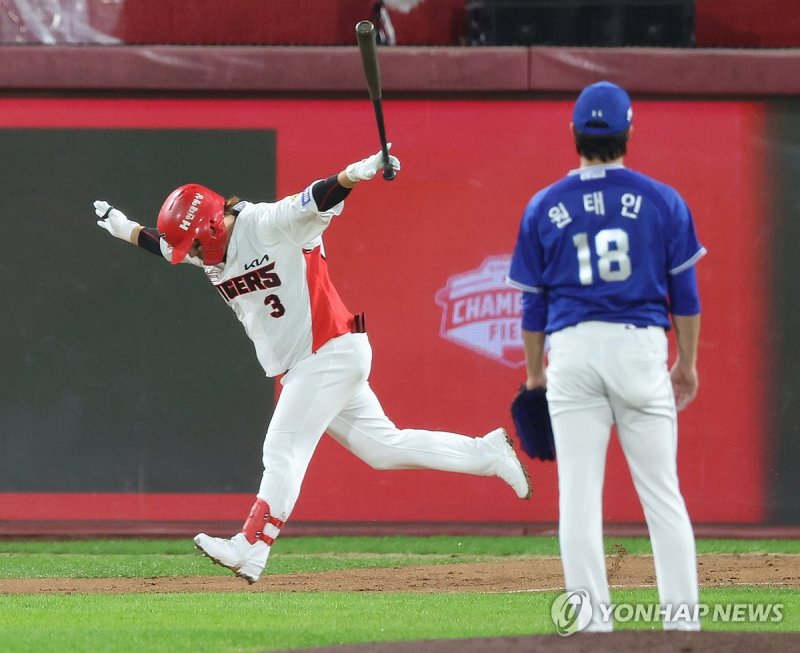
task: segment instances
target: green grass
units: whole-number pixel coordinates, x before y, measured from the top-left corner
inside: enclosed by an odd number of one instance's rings
[[[267,574],[279,574],[420,564],[448,564],[492,559],[558,555],[558,543],[556,537],[464,537],[444,536],[422,537],[393,536],[372,538],[360,537],[301,537],[279,540],[271,558]],[[228,571],[211,565],[195,549],[190,538],[180,539],[150,539],[35,541],[0,541],[0,578],[84,578],[225,575]],[[800,540],[698,540],[698,552],[703,553],[800,553]],[[647,538],[608,538],[606,544],[607,553],[614,555],[622,548],[629,554],[644,554],[652,552]]]
[[[281,554],[383,553],[426,554],[446,555],[467,553],[481,555],[558,555],[558,542],[555,536],[428,536],[424,537],[406,536],[364,537],[339,536],[335,537],[285,537],[277,541]],[[122,539],[10,540],[0,540],[0,554],[27,552],[51,554],[81,553],[97,555],[125,552],[135,555],[144,554],[184,554],[195,549],[190,538],[171,539],[165,538],[144,539],[126,538]],[[737,540],[731,539],[698,539],[697,546],[699,553],[800,553],[800,540],[774,539]],[[623,537],[608,537],[606,541],[606,550],[612,552],[619,543],[633,553],[650,552],[649,541],[645,538]]]
[[[437,595],[320,593],[308,594],[219,594],[207,594],[94,596],[83,598],[72,596],[45,596],[0,598],[0,647],[5,651],[135,651],[139,652],[240,651],[272,650],[353,642],[523,634],[531,632],[531,597],[523,595]],[[25,645],[15,647],[15,641]]]
[[[228,593],[134,594],[64,594],[0,595],[0,652],[66,653],[92,651],[114,653],[232,652],[265,651],[371,641],[505,636],[555,632],[549,615],[555,592],[438,594],[368,593]],[[364,567],[394,567],[415,563],[438,564],[558,555],[557,540],[551,537],[398,537],[283,538],[275,548],[268,573],[273,574]],[[0,578],[85,577],[143,577],[229,574],[198,554],[189,539],[122,540],[0,541]],[[800,632],[800,595],[795,588],[740,587],[701,590],[701,602],[714,605],[782,603],[781,622],[704,620],[704,629],[779,632]],[[697,549],[704,553],[800,553],[800,542],[781,540],[700,540]],[[654,588],[612,591],[616,603],[652,604],[658,600]],[[612,555],[622,547],[629,553],[649,553],[646,538],[609,538],[606,545]],[[631,622],[616,624],[619,630],[659,627],[651,623]]]
[[[9,653],[18,651],[107,652],[260,651],[374,641],[510,636],[554,632],[548,615],[555,592],[503,594],[370,594],[322,593],[125,595],[28,595],[0,597],[0,649]],[[800,601],[795,590],[773,590],[756,594],[746,588],[703,591],[702,600],[710,603],[779,602],[785,605],[785,618],[781,624],[725,623],[704,622],[706,630],[792,632],[800,630]],[[616,602],[652,603],[656,596],[650,589],[612,593]],[[649,623],[618,623],[619,630],[656,627]]]

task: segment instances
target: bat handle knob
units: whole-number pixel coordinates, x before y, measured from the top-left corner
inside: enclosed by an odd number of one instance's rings
[[[390,181],[394,180],[396,175],[396,171],[390,166],[383,169],[383,176],[384,180]]]

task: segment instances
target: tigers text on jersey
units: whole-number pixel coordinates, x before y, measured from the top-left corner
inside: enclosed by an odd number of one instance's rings
[[[670,187],[620,164],[605,164],[573,170],[564,178],[537,193],[530,201],[524,212],[507,282],[526,292],[545,293],[547,298],[547,320],[545,331],[549,333],[589,320],[630,323],[639,326],[670,326],[667,304],[668,274],[678,274],[695,264],[706,252],[697,239],[690,211],[681,196]]]
[[[342,213],[343,201],[324,213],[318,210],[309,186],[302,194],[288,197],[273,203],[242,203],[236,206],[240,211],[229,234],[229,242],[225,262],[215,266],[203,266],[206,274],[223,300],[232,308],[254,344],[259,362],[268,376],[275,376],[285,372],[335,337],[351,331],[353,316],[346,308],[329,279],[321,235],[333,216]],[[187,257],[186,261],[202,266],[201,261]]]

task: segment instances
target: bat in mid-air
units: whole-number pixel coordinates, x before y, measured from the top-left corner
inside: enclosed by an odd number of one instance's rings
[[[381,82],[377,52],[376,33],[373,24],[367,20],[358,22],[355,28],[357,40],[368,88],[370,97],[372,101],[377,123],[384,166],[383,176],[385,180],[393,180],[396,173],[389,163],[389,156],[383,116]]]

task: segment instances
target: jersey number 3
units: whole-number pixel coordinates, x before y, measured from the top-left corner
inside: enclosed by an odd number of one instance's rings
[[[631,262],[628,255],[629,249],[629,241],[627,233],[621,228],[600,230],[594,238],[594,253],[597,259],[597,268],[599,276],[603,281],[610,282],[625,281],[631,274]],[[592,261],[592,254],[588,233],[583,232],[573,235],[573,243],[577,251],[579,278],[582,285],[591,285],[594,280]]]
[[[285,313],[285,308],[281,302],[278,296],[274,294],[270,294],[264,298],[264,303],[268,309],[271,308],[270,315],[275,318],[281,318]]]
[[[264,304],[270,311],[270,315],[275,318],[280,318],[286,313],[285,308],[276,294],[269,294],[264,299]],[[264,285],[270,288],[280,286],[282,283],[278,274],[272,271],[275,266],[274,262],[264,268],[265,273],[263,275]]]

